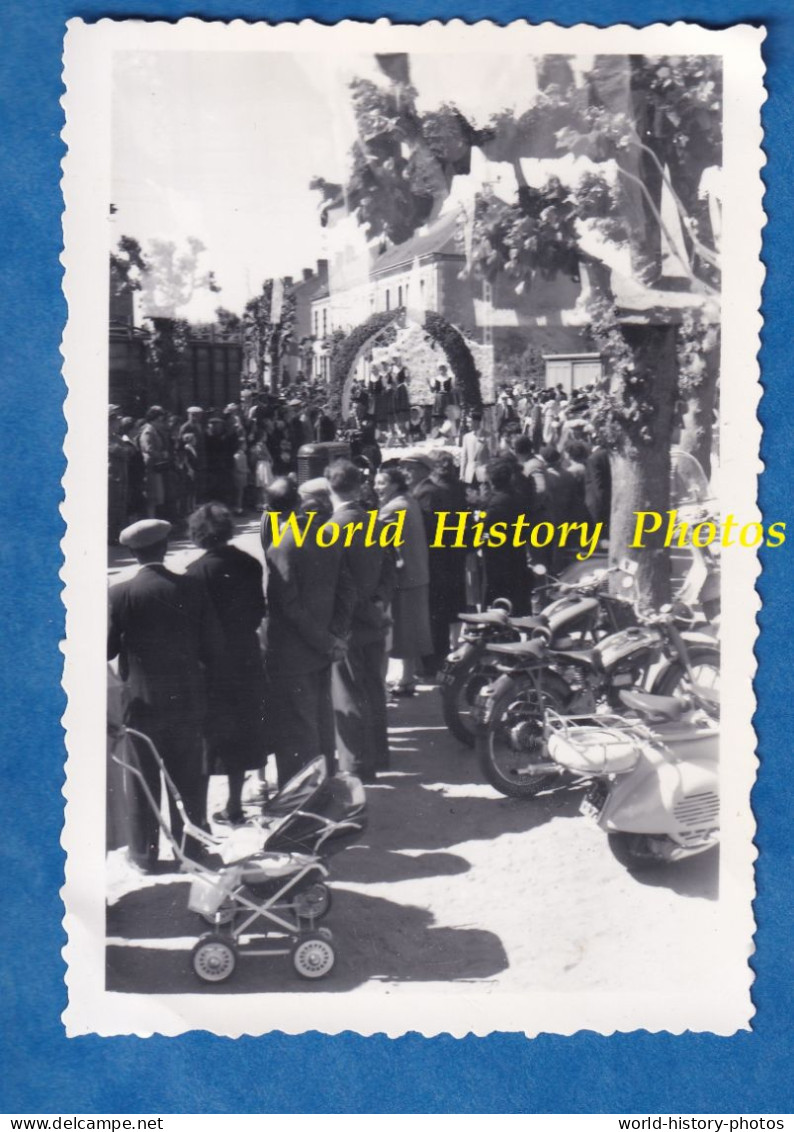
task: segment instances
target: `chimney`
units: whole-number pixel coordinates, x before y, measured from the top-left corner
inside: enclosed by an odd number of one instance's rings
[[[328,259],[317,259],[317,274],[322,279],[327,279],[328,275]]]
[[[285,289],[291,288],[293,284],[293,276],[285,276],[283,280],[283,284]]]
[[[314,274],[313,269],[309,268],[304,268],[302,272],[303,280],[306,281],[310,280]]]

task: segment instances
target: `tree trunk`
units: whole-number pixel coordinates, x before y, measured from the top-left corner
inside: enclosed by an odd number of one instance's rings
[[[612,493],[610,529],[610,565],[617,565],[624,556],[638,562],[637,591],[641,603],[658,607],[670,600],[670,554],[663,544],[670,504],[670,453],[677,372],[674,329],[670,327],[642,326],[623,327],[624,337],[633,351],[639,371],[653,374],[653,385],[648,398],[656,406],[650,425],[652,436],[651,442],[628,443],[611,455]],[[641,546],[633,546],[639,511],[655,512],[661,517],[661,522],[652,533],[649,527],[657,525],[648,519]]]
[[[280,354],[279,347],[275,333],[273,339],[271,346],[270,357],[271,366],[270,373],[270,391],[272,395],[277,395],[279,391],[279,358]]]
[[[696,457],[702,466],[707,478],[711,477],[711,467],[713,448],[713,426],[719,374],[719,346],[705,353],[706,372],[699,388],[686,398],[683,404],[680,435],[678,443],[681,448]]]

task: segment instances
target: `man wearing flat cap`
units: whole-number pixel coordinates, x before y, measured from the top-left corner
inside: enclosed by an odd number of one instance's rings
[[[127,527],[120,534],[119,542],[133,553],[141,567],[133,577],[111,587],[108,629],[108,659],[119,658],[119,675],[125,683],[126,701],[123,722],[150,737],[183,800],[188,817],[198,826],[206,826],[207,771],[202,736],[207,674],[216,671],[223,663],[223,639],[221,627],[202,582],[191,576],[174,574],[163,565],[171,525],[164,520],[146,519]],[[138,791],[131,790],[133,813],[130,850],[133,861],[146,872],[156,868],[159,836],[156,817]],[[141,769],[155,799],[160,800],[160,777],[150,755],[141,750]],[[178,841],[182,835],[182,821],[173,803],[170,808],[171,829]]]

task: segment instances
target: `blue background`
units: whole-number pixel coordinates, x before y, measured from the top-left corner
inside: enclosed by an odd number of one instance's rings
[[[5,1037],[0,1074],[0,1103],[5,1112],[101,1113],[124,1112],[652,1112],[792,1112],[792,874],[790,870],[792,689],[789,675],[791,544],[765,554],[758,687],[761,769],[753,801],[760,822],[754,1031],[731,1038],[637,1034],[604,1038],[586,1032],[571,1038],[499,1035],[481,1039],[301,1036],[230,1040],[195,1033],[177,1039],[65,1038],[59,1017],[65,1005],[60,899],[63,756],[60,638],[64,627],[58,582],[63,421],[59,345],[66,309],[60,290],[61,50],[67,18],[196,16],[280,20],[390,17],[404,22],[449,18],[611,23],[685,19],[720,26],[741,21],[765,24],[769,100],[765,108],[767,166],[763,371],[764,460],[761,501],[768,520],[790,519],[790,268],[794,243],[791,117],[794,94],[794,7],[789,0],[702,0],[698,3],[624,0],[464,3],[447,0],[379,5],[375,0],[254,3],[244,0],[77,3],[6,0],[2,7],[0,90],[3,145],[0,155],[0,339],[3,453],[0,492],[0,638],[3,647],[0,770],[5,823],[0,826],[2,870],[0,997]]]

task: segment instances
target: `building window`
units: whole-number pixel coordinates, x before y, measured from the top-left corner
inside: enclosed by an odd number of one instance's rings
[[[319,336],[319,314],[318,310],[314,310],[314,336],[317,337]]]
[[[420,298],[423,305],[425,297],[425,280],[420,278]]]
[[[390,310],[390,293],[388,289],[386,289],[385,294],[385,310],[388,311]]]
[[[323,309],[322,316],[323,314],[323,337],[327,336],[327,309]]]
[[[402,308],[403,304],[403,290],[402,286],[398,286],[398,293],[397,306]]]

